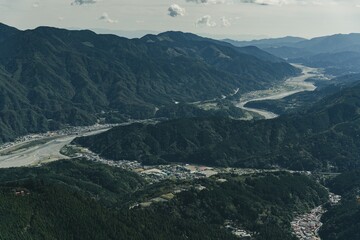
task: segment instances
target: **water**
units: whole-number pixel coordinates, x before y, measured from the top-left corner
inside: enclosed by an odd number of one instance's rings
[[[276,100],[281,99],[299,92],[310,91],[315,91],[316,87],[314,83],[306,81],[307,79],[314,78],[328,80],[321,72],[319,69],[305,66],[298,64],[291,64],[295,67],[301,69],[302,72],[300,76],[293,77],[289,78],[283,82],[278,85],[266,90],[253,91],[242,95],[240,99],[235,105],[240,108],[248,111],[256,113],[262,116],[266,119],[272,119],[278,117],[278,115],[272,112],[261,109],[246,107],[244,106],[249,102],[265,100]]]

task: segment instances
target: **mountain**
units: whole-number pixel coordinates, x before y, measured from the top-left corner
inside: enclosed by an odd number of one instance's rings
[[[359,63],[360,59],[360,33],[352,33],[350,34],[338,34],[314,38],[308,40],[299,38],[288,37],[277,39],[271,39],[257,40],[245,42],[240,42],[229,40],[224,40],[236,46],[256,46],[276,56],[286,59],[291,62],[301,63],[313,67],[324,68],[328,74],[338,76],[360,71]]]
[[[319,68],[325,68],[327,73],[335,76],[344,75],[354,73],[360,73],[360,52],[346,51],[347,52],[328,53],[324,53],[313,55],[300,57],[291,59],[291,61],[296,62],[300,62],[309,66]]]
[[[75,139],[74,143],[87,147],[93,151],[108,159],[120,160],[124,159],[139,160],[147,164],[175,162],[184,162],[220,166],[263,167],[267,168],[277,166],[300,170],[316,170],[339,171],[359,167],[360,143],[358,136],[360,135],[360,85],[358,84],[322,99],[304,113],[281,116],[277,119],[251,122],[238,121],[224,118],[204,118],[182,119],[159,123],[155,125],[134,124],[122,127],[117,127],[96,136],[84,137]]]
[[[223,41],[230,43],[235,46],[241,47],[250,46],[256,46],[260,48],[268,48],[275,47],[273,48],[284,46],[292,45],[300,42],[305,41],[308,39],[298,37],[286,36],[288,37],[276,38],[264,39],[248,41],[239,41],[228,39],[224,39]]]
[[[76,31],[46,27],[42,27],[32,30],[20,31],[1,24],[0,67],[0,140],[5,141],[26,133],[56,129],[65,124],[76,125],[92,124],[101,119],[108,121],[123,121],[129,118],[148,118],[153,117],[157,109],[163,106],[174,105],[174,101],[183,102],[192,102],[216,98],[231,93],[238,88],[242,92],[263,88],[290,75],[298,74],[298,70],[280,59],[256,48],[237,48],[229,44],[180,32],[169,32],[156,35],[148,35],[141,39],[127,39],[112,35],[98,35],[88,30]]]
[[[0,42],[1,42],[7,38],[19,32],[19,30],[17,30],[17,29],[6,25],[0,22]]]
[[[248,41],[237,41],[226,39],[225,41],[239,47],[250,46],[254,46],[258,47],[262,49],[266,49],[268,52],[275,51],[282,48],[287,49],[293,49],[302,50],[313,54],[326,53],[331,53],[351,51],[358,52],[360,51],[360,33],[352,33],[348,34],[338,34],[307,39],[295,37],[288,37],[271,39],[267,39]]]
[[[156,35],[152,35],[150,34],[143,37],[142,40],[148,43],[157,43],[167,47],[179,47],[179,45],[186,50],[187,54],[198,57],[206,59],[210,56],[210,53],[223,57],[228,53],[230,54],[226,48],[229,49],[229,48],[238,53],[243,54],[251,55],[263,60],[275,63],[284,63],[284,60],[259,49],[259,48],[251,46],[239,47],[234,47],[232,44],[208,38],[201,37],[191,33],[185,33],[177,31],[170,31]],[[211,48],[204,47],[203,43],[211,43],[223,46],[211,46]],[[195,47],[196,51],[193,51]]]
[[[299,48],[305,49],[312,52],[317,53],[329,53],[342,52],[351,51],[360,52],[360,33],[352,33],[350,34],[337,34],[329,36],[319,37],[308,40],[302,41],[294,44],[293,46]]]
[[[324,37],[316,38],[296,44],[296,48],[299,49],[304,50],[304,53],[297,56],[292,54],[290,61],[295,62],[300,62],[312,67],[324,68],[328,74],[338,76],[356,72],[356,74],[360,72],[360,33],[353,33],[351,34],[340,34]],[[277,50],[273,51],[268,51],[273,53]],[[285,56],[282,53],[281,56]]]
[[[317,87],[314,91],[310,91],[300,92],[286,97],[281,99],[274,100],[270,100],[252,101],[246,104],[245,103],[245,107],[255,108],[259,109],[263,109],[280,115],[292,113],[300,113],[307,109],[311,108],[314,103],[319,101],[324,98],[334,94],[344,89],[358,85],[360,80],[360,74],[349,74],[343,76],[337,77],[327,81],[320,80],[320,81],[313,80]]]
[[[294,239],[289,223],[297,212],[302,213],[318,205],[327,201],[327,191],[314,180],[305,175],[282,172],[254,174],[243,176],[224,174],[205,179],[171,180],[150,184],[137,174],[115,167],[80,159],[55,162],[34,168],[0,169],[0,213],[3,219],[0,223],[0,238],[10,240],[53,239],[94,239],[98,240],[107,239],[158,240],[172,239],[176,240],[195,239],[227,239],[232,240],[240,239],[231,232],[232,228],[239,228],[252,233],[256,239],[289,240]],[[229,224],[234,226],[226,228]]]
[[[327,181],[327,185],[332,192],[341,195],[341,200],[339,204],[332,206],[327,206],[328,210],[323,216],[321,220],[324,224],[320,229],[319,233],[322,239],[331,240],[359,239],[360,237],[359,229],[360,225],[358,220],[360,216],[359,200],[360,178],[360,170],[352,170],[352,171],[343,173]]]

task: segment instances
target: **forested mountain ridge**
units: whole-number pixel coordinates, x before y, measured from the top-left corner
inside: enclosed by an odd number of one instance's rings
[[[116,239],[151,240],[174,239],[178,240],[189,239],[239,239],[225,228],[225,223],[229,221],[252,233],[254,239],[290,240],[295,239],[289,224],[296,212],[305,212],[311,208],[327,201],[327,191],[319,184],[308,176],[283,172],[254,174],[246,176],[240,176],[227,174],[217,177],[179,181],[171,180],[150,184],[135,173],[102,164],[80,159],[74,159],[47,164],[37,168],[16,168],[0,170],[0,213],[2,217],[0,224],[0,238],[10,240],[47,239]],[[158,202],[146,207],[129,207],[137,204],[170,192],[173,198]],[[219,177],[227,181],[218,182]],[[203,186],[201,191],[197,186]],[[176,189],[183,189],[179,193]]]
[[[349,34],[337,34],[307,39],[289,37],[274,39],[267,39],[244,42],[229,40],[224,40],[236,46],[256,46],[272,54],[286,59],[290,62],[301,63],[311,67],[324,68],[328,74],[338,76],[355,72],[360,72],[359,62],[360,62],[360,33],[351,33]]]
[[[360,170],[353,170],[349,172],[345,172],[328,181],[327,184],[331,191],[342,196],[342,198],[339,204],[334,206],[328,206],[328,212],[324,214],[321,220],[324,224],[321,228],[319,232],[322,239],[331,240],[336,240],[359,239],[360,237],[359,229],[360,225],[359,223],[360,211],[360,200],[359,196],[360,190]]]
[[[40,27],[33,30],[20,31],[4,25],[0,25],[0,52],[0,137],[2,141],[11,139],[21,134],[59,128],[62,124],[83,125],[95,123],[100,117],[106,120],[120,121],[130,118],[146,118],[153,117],[157,108],[178,102],[190,102],[215,98],[230,94],[237,88],[242,92],[261,88],[292,75],[297,74],[298,70],[278,58],[257,49],[240,49],[217,41],[177,32],[175,35],[171,32],[161,34],[157,37],[171,36],[171,41],[149,41],[150,36],[139,39],[128,39],[110,35],[98,35],[90,31],[72,31],[47,27]]]
[[[273,112],[279,115],[291,113],[300,113],[307,109],[311,108],[313,104],[319,101],[324,98],[339,92],[344,89],[353,87],[360,83],[360,74],[349,74],[337,78],[333,78],[329,81],[314,81],[317,87],[314,91],[310,91],[300,92],[281,99],[275,100],[271,100],[253,101],[246,104],[245,107],[250,107],[255,108],[262,109]]]
[[[344,89],[337,93],[326,97],[302,114],[285,115],[273,120],[247,122],[221,118],[204,118],[182,119],[150,125],[135,124],[123,127],[118,127],[94,137],[77,138],[74,142],[85,146],[107,158],[118,160],[125,159],[140,160],[146,163],[173,162],[191,162],[203,164],[222,166],[265,167],[278,166],[302,170],[344,170],[359,167],[360,125],[360,84]]]
[[[8,37],[18,32],[18,31],[20,31],[15,28],[8,26],[4,24],[0,23],[0,42],[7,38]]]

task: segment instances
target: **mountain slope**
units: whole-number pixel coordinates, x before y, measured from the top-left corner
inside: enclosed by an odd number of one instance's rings
[[[275,165],[295,169],[304,169],[311,170],[316,169],[333,170],[338,171],[359,166],[360,142],[360,84],[356,86],[342,90],[334,95],[324,98],[303,114],[283,116],[273,120],[246,122],[220,118],[182,119],[151,125],[134,124],[126,127],[118,127],[94,137],[86,137],[74,139],[75,143],[85,146],[107,158],[116,160],[127,159],[136,159],[149,164],[163,162],[191,162],[195,163],[221,166],[270,167]]]
[[[318,68],[322,68],[326,69],[326,72],[332,75],[338,76],[353,73],[360,73],[360,52],[350,51],[343,51],[345,52],[329,53],[324,53],[313,55],[296,58],[291,59],[291,61],[300,62],[309,66]]]
[[[325,53],[331,53],[351,51],[358,52],[360,51],[360,33],[352,33],[350,34],[338,34],[326,36],[318,37],[310,39],[306,39],[294,37],[287,37],[275,39],[266,39],[240,42],[231,40],[225,40],[225,41],[241,47],[246,46],[256,46],[260,48],[270,52],[275,51],[282,48],[287,49],[295,49],[303,51],[314,54]]]
[[[297,43],[307,40],[304,38],[288,36],[286,37],[278,38],[264,39],[248,41],[239,41],[228,39],[224,39],[224,41],[232,44],[235,46],[241,47],[250,46],[256,46],[260,48],[266,48],[286,46],[290,46],[296,43]]]
[[[360,235],[359,229],[360,225],[358,220],[360,216],[359,198],[360,180],[360,174],[359,170],[353,170],[350,172],[346,172],[330,180],[327,184],[331,191],[342,196],[342,198],[339,204],[334,206],[328,206],[328,212],[326,212],[322,218],[323,225],[320,229],[319,233],[322,239],[327,240],[336,240],[359,239]]]
[[[145,240],[225,239],[234,240],[238,238],[225,227],[225,222],[232,222],[242,229],[252,232],[256,239],[289,240],[294,238],[291,232],[289,223],[294,216],[294,212],[304,212],[327,200],[327,192],[321,185],[307,176],[282,172],[257,174],[242,176],[224,174],[220,177],[226,182],[219,182],[217,177],[203,179],[171,180],[148,184],[137,174],[114,167],[79,159],[60,161],[34,168],[0,169],[0,238],[9,240],[52,239],[124,239]],[[144,203],[154,198],[158,199],[165,194],[173,197],[144,207],[130,207],[140,203]],[[201,185],[204,189],[198,190]]]
[[[130,40],[111,35],[98,35],[90,31],[71,31],[46,27],[41,27],[34,30],[18,31],[2,26],[9,34],[2,34],[3,41],[0,47],[0,83],[1,87],[0,102],[0,128],[2,140],[8,140],[20,134],[57,128],[63,124],[82,125],[94,123],[100,118],[108,117],[119,120],[131,118],[146,118],[153,117],[157,108],[173,104],[174,101],[189,102],[216,98],[231,93],[238,88],[243,92],[262,88],[287,76],[297,74],[297,70],[285,62],[258,49],[243,50],[194,35],[190,38],[187,34],[178,32],[171,39],[171,44],[161,41],[149,42],[147,38]],[[171,33],[165,33],[155,37],[161,38]]]
[[[290,62],[302,63],[308,66],[322,68],[326,69],[326,72],[332,75],[338,76],[355,72],[360,72],[359,62],[360,46],[360,33],[352,33],[350,34],[335,34],[335,35],[319,37],[307,40],[307,39],[288,38],[272,39],[268,39],[245,42],[241,42],[226,40],[236,46],[256,46],[272,54],[286,59]]]
[[[12,35],[16,34],[19,30],[17,30],[17,29],[6,25],[0,22],[0,42],[1,42],[5,39]]]
[[[360,52],[360,33],[352,33],[350,34],[337,34],[329,36],[319,37],[311,39],[306,41],[306,40],[301,42],[295,43],[295,47],[302,48],[315,53],[323,53],[351,51]]]

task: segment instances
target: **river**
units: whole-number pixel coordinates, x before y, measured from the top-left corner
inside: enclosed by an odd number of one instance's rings
[[[291,64],[295,67],[301,69],[302,73],[298,76],[289,78],[280,84],[269,89],[263,90],[253,91],[242,95],[239,101],[235,105],[240,108],[248,111],[256,113],[262,116],[266,119],[272,119],[278,117],[278,115],[272,112],[261,109],[246,107],[244,106],[249,102],[265,100],[274,100],[281,99],[299,92],[308,91],[314,91],[317,87],[311,82],[305,80],[313,78],[328,80],[319,69],[305,66],[298,64]]]
[[[32,134],[21,137],[13,142],[7,143],[0,145],[0,168],[4,168],[28,166],[37,166],[41,164],[69,158],[60,153],[62,148],[72,142],[77,137],[84,136],[95,135],[108,130],[116,126],[123,126],[138,122],[148,124],[155,123],[158,121],[151,119],[144,120],[132,120],[128,122],[117,124],[112,124],[98,125],[79,127],[74,127],[44,134]]]
[[[74,139],[79,136],[85,136],[94,135],[100,133],[109,129],[110,128],[105,127],[103,128],[95,128],[89,131],[88,128],[83,128],[86,130],[75,133],[66,135],[43,136],[45,137],[33,139],[15,144],[10,147],[0,150],[0,168],[18,167],[25,166],[35,166],[44,163],[68,158],[60,153],[60,151],[64,146],[68,144]]]

